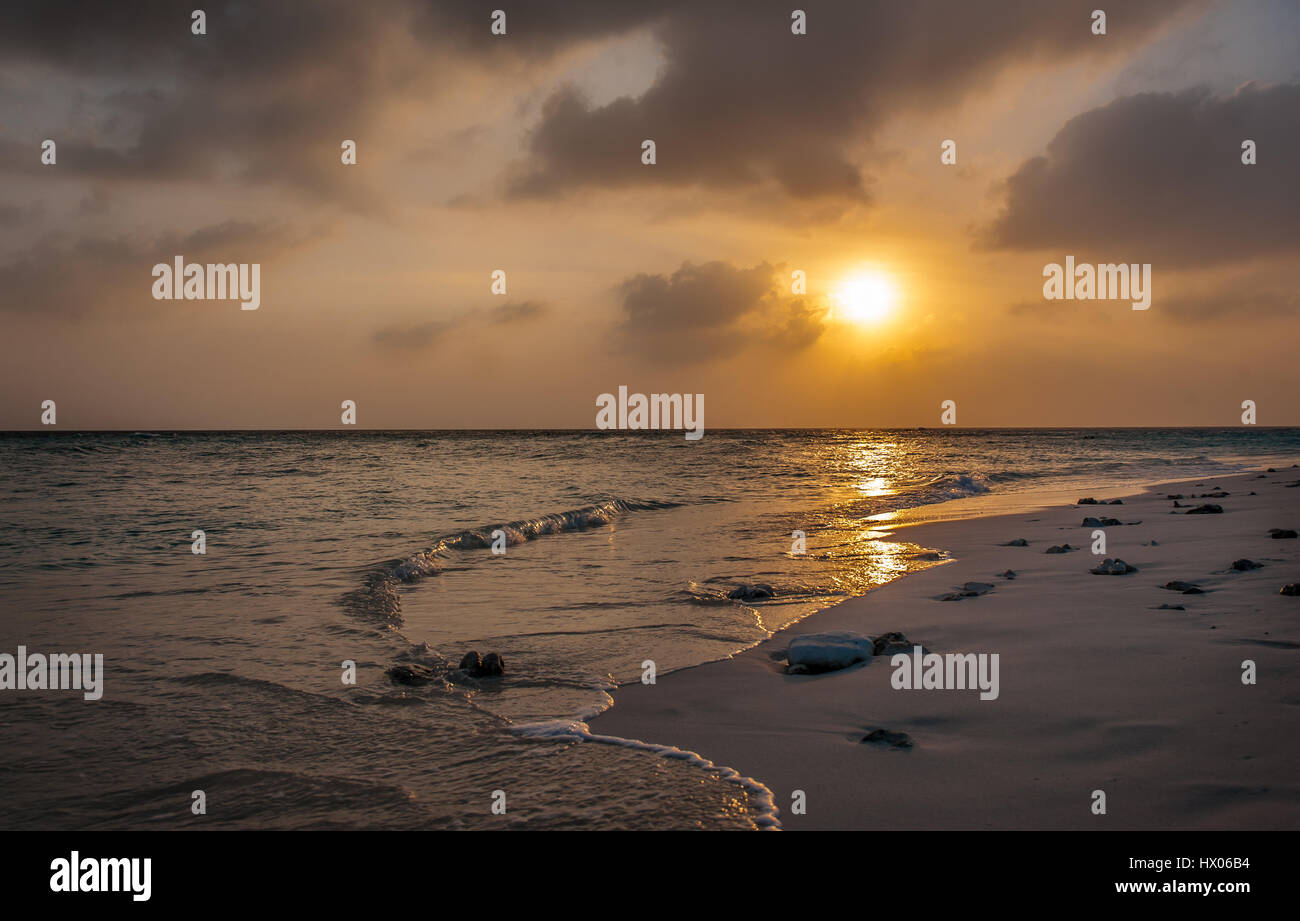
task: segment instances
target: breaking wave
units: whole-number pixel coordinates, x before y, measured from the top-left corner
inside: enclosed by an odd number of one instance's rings
[[[681,503],[611,498],[597,504],[541,516],[465,530],[438,538],[430,548],[403,559],[390,561],[367,573],[363,586],[345,596],[343,604],[354,615],[395,628],[401,625],[399,585],[411,583],[437,573],[453,555],[491,548],[500,534],[508,545],[517,545],[543,536],[585,530],[606,525],[620,516],[637,511],[659,510],[679,507]]]

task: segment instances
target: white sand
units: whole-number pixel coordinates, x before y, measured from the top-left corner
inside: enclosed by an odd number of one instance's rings
[[[1300,582],[1300,540],[1270,540],[1269,527],[1300,528],[1300,488],[1288,488],[1300,470],[1280,469],[1261,480],[1254,474],[1157,486],[1116,506],[1063,506],[973,520],[939,521],[896,529],[894,538],[950,551],[956,561],[913,574],[820,613],[729,659],[661,676],[656,686],[630,685],[616,691],[614,708],[592,721],[592,732],[680,747],[753,778],[772,790],[784,829],[957,828],[1298,828],[1300,816],[1300,598],[1277,594],[1284,583]],[[895,629],[935,653],[998,653],[1000,697],[982,701],[977,690],[894,690],[888,655],[846,670],[811,676],[787,676],[772,653],[783,653],[793,635],[838,631],[878,635]],[[1121,557],[1141,571],[1120,577],[1088,573],[1102,559],[1089,553],[1091,528],[1079,527],[1084,516],[1109,516],[1143,524],[1107,527],[1108,556]],[[1175,515],[1165,493],[1210,492],[1221,486],[1231,496],[1193,501],[1219,503],[1224,515]],[[899,752],[858,741],[873,726],[909,733],[915,746]],[[946,603],[935,599],[970,580],[995,583],[991,594]],[[1196,582],[1208,593],[1188,596],[1161,588],[1169,580]],[[1266,565],[1255,572],[1224,572],[1243,556]],[[1242,661],[1257,663],[1258,685],[1242,685]],[[1107,815],[1092,814],[1092,790],[1106,791]],[[806,791],[807,815],[791,814],[794,790]],[[1042,551],[1065,541],[1082,550],[1057,556]],[[1154,610],[1161,603],[1185,605],[1186,611]],[[1019,574],[1013,582],[995,576],[1009,567]],[[999,546],[1022,536],[1029,547]]]

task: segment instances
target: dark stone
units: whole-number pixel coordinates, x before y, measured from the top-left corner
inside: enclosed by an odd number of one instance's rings
[[[1021,547],[1028,546],[1028,540],[1021,538],[1017,538],[1008,542],[1003,546],[1012,546]]]
[[[1300,583],[1293,583],[1282,586],[1278,593],[1287,596],[1300,596]]]
[[[1222,507],[1216,504],[1204,504],[1195,508],[1189,509],[1185,514],[1219,514],[1223,513]]]
[[[411,665],[399,665],[391,667],[387,673],[394,683],[413,686],[426,684],[433,680],[434,676],[432,669],[418,664]]]
[[[870,731],[859,741],[863,743],[878,744],[897,750],[904,750],[911,749],[914,743],[907,733],[877,728]]]
[[[1009,569],[999,574],[998,575],[1002,578],[1008,580],[1014,580],[1017,575],[1015,571]]]
[[[1183,605],[1179,605],[1161,604],[1155,609],[1160,610],[1177,610],[1182,611],[1186,609]]]
[[[993,584],[978,582],[967,582],[957,591],[941,596],[938,600],[945,601],[954,601],[961,600],[972,597],[977,597],[986,594],[994,588]]]
[[[1101,504],[1094,498],[1089,497],[1077,500],[1076,505],[1094,505]]]
[[[503,675],[505,671],[503,658],[497,653],[489,653],[481,658],[477,651],[470,651],[463,656],[458,667],[462,671],[474,678],[495,677]]]
[[[911,653],[915,644],[902,633],[897,631],[891,631],[873,638],[872,656],[879,656],[898,653]]]
[[[728,598],[735,600],[754,600],[774,597],[774,590],[769,584],[742,584],[728,593]]]
[[[1269,532],[1272,539],[1293,539],[1297,538],[1297,531],[1290,529],[1271,528]]]
[[[1183,581],[1175,580],[1166,583],[1163,587],[1164,589],[1186,593],[1201,593],[1201,590],[1195,584]]]
[[[1068,544],[1058,545],[1050,547],[1044,552],[1050,554],[1054,554],[1070,552],[1076,549]]]
[[[1248,559],[1243,558],[1234,561],[1231,565],[1232,569],[1238,571],[1247,571],[1262,568],[1262,564],[1253,561]]]
[[[1132,573],[1139,570],[1120,559],[1111,559],[1107,558],[1097,567],[1090,570],[1091,574],[1107,574],[1118,575]]]
[[[1115,505],[1122,505],[1123,503],[1121,499],[1114,499],[1106,504]]]
[[[503,658],[496,652],[486,654],[482,661],[482,665],[479,674],[475,677],[495,677],[502,676],[505,672]]]

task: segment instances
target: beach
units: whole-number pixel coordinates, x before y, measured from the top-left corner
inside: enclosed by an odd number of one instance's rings
[[[941,550],[946,562],[909,574],[795,623],[758,645],[720,661],[659,675],[655,684],[628,683],[614,691],[614,706],[590,722],[591,733],[691,751],[771,790],[782,829],[1293,829],[1300,826],[1300,744],[1294,733],[1300,696],[1300,599],[1278,593],[1282,586],[1300,581],[1299,540],[1272,538],[1269,529],[1294,529],[1300,522],[1300,468],[1164,483],[1141,490],[1101,490],[1046,502],[1022,495],[1021,510],[984,517],[946,518],[943,505],[878,523],[887,538]],[[877,637],[895,630],[930,653],[997,654],[1000,680],[996,698],[983,700],[978,689],[895,689],[890,655],[821,674],[785,674],[786,649],[795,637],[840,632]],[[1087,517],[1108,518],[1105,556],[1091,553],[1094,527],[1081,524]],[[1117,575],[1090,573],[1106,558],[1119,558],[1138,571]],[[993,586],[985,593],[941,601],[972,582]],[[900,736],[862,742],[875,729],[907,734]],[[1199,594],[1164,587],[1170,582],[1189,582]],[[1262,565],[1239,572],[1231,567],[1240,559]],[[1243,683],[1248,661],[1254,663],[1255,684]],[[1077,550],[1047,554],[1047,548],[1068,543]],[[1186,513],[1209,504],[1223,512]],[[1117,504],[1074,504],[1084,497]]]

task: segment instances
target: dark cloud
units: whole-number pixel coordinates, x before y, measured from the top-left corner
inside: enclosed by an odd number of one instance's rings
[[[426,349],[438,343],[459,325],[456,321],[430,321],[411,326],[393,326],[377,331],[373,336],[373,342],[380,348],[407,351],[418,351]]]
[[[811,345],[819,339],[824,329],[822,319],[825,315],[825,310],[817,307],[801,297],[791,300],[788,306],[788,314],[783,325],[768,337],[771,343],[793,349],[801,349]]]
[[[76,105],[84,115],[69,125],[7,123],[8,136],[0,145],[0,168],[30,173],[42,170],[33,145],[48,136],[58,141],[59,172],[41,171],[42,179],[72,175],[104,180],[222,179],[229,173],[249,183],[275,182],[366,211],[379,207],[358,173],[343,173],[339,160],[341,140],[362,138],[389,93],[420,85],[419,52],[408,48],[404,57],[386,53],[418,10],[412,3],[393,0],[363,3],[329,0],[308,4],[206,2],[207,35],[190,33],[191,3],[139,0],[127,12],[99,2],[10,2],[0,6],[0,53],[6,71],[55,69],[60,79],[54,85],[75,87]]]
[[[1300,317],[1300,294],[1274,279],[1251,273],[1242,277],[1218,278],[1207,282],[1185,281],[1175,290],[1164,292],[1157,288],[1150,315],[1153,322],[1167,321],[1184,324],[1219,324],[1225,321],[1238,322]],[[1040,300],[1017,301],[1007,306],[1006,312],[1017,319],[1036,320],[1058,326],[1068,317],[1085,317],[1090,320],[1102,320],[1130,309],[1127,303],[1102,300]]]
[[[1207,293],[1171,294],[1160,306],[1161,314],[1173,319],[1194,322],[1221,322],[1226,319],[1241,321],[1300,317],[1300,294],[1293,290],[1259,289],[1249,285],[1221,285]]]
[[[485,325],[510,325],[532,321],[542,317],[547,311],[546,305],[538,301],[511,301],[491,308],[485,311],[467,311],[457,316],[412,325],[402,324],[385,327],[375,332],[371,341],[382,349],[415,352],[437,347],[453,335]]]
[[[639,274],[626,279],[619,287],[624,317],[617,330],[622,348],[672,362],[686,362],[734,354],[758,343],[793,350],[809,346],[821,335],[823,310],[816,310],[805,298],[784,295],[779,268],[765,263],[746,269],[715,261],[699,265],[687,262],[671,275]]]
[[[506,325],[537,319],[546,313],[546,305],[537,301],[524,301],[522,302],[508,302],[493,309],[490,315],[490,323]]]
[[[133,237],[75,237],[62,233],[48,235],[0,267],[0,310],[70,316],[158,304],[152,297],[153,266],[160,262],[171,263],[175,256],[183,256],[187,262],[265,263],[324,234],[323,230],[306,230],[270,224],[231,222],[205,227],[188,234],[168,233],[145,239]]]
[[[82,198],[77,211],[82,215],[98,215],[107,213],[110,209],[111,203],[111,195],[105,187],[98,185],[92,189],[90,194]]]
[[[573,89],[563,89],[546,102],[530,141],[530,157],[514,171],[509,189],[517,196],[554,196],[576,187],[660,183],[728,187],[773,182],[793,197],[864,201],[867,193],[851,148],[900,105],[950,103],[1000,67],[1030,58],[1112,53],[1141,41],[1174,11],[1201,0],[1143,0],[1114,12],[1104,41],[1089,33],[1088,5],[1075,0],[1004,0],[996,5],[947,0],[848,2],[809,7],[808,35],[790,34],[790,4],[771,0],[669,0],[641,3],[559,0],[507,8],[507,35],[490,34],[492,4],[411,0],[319,0],[310,4],[206,2],[207,35],[190,34],[191,2],[136,0],[128,13],[96,0],[16,0],[0,5],[0,54],[5,72],[56,73],[52,86],[81,115],[63,126],[8,119],[0,143],[0,168],[34,174],[40,167],[32,145],[49,136],[59,141],[60,167],[77,176],[119,181],[187,179],[277,184],[360,211],[381,213],[387,204],[362,167],[343,169],[339,163],[340,140],[358,139],[358,163],[390,140],[378,133],[378,120],[391,101],[450,91],[477,69],[516,73],[582,43],[651,28],[663,45],[666,66],[645,95],[593,108]],[[658,165],[642,167],[639,146],[647,136],[658,142]]]
[[[990,249],[1040,250],[1092,255],[1103,261],[1151,262],[1154,266],[1184,266],[1238,260],[1293,251],[1300,241],[1300,176],[1295,153],[1300,147],[1300,85],[1261,87],[1249,84],[1229,96],[1215,96],[1204,90],[1129,96],[1071,119],[1050,142],[1045,155],[1026,161],[1007,181],[1005,211],[982,233],[981,246]],[[1241,144],[1247,138],[1258,144],[1258,165],[1243,166]]]
[[[421,41],[470,56],[492,60],[545,57],[573,44],[622,33],[634,28],[654,23],[675,12],[707,4],[710,0],[660,0],[632,3],[603,0],[547,0],[543,3],[509,4],[487,4],[473,0],[444,0],[440,2],[420,2],[415,4],[410,29]],[[495,35],[491,32],[492,12],[500,7],[506,12],[506,35]],[[713,3],[720,9],[728,5]]]
[[[562,89],[546,102],[540,123],[530,136],[529,155],[510,184],[511,193],[519,197],[555,196],[577,187],[667,184],[727,187],[771,181],[793,197],[833,196],[862,201],[867,193],[851,150],[900,107],[912,104],[949,105],[1003,67],[1035,58],[1113,53],[1143,40],[1175,11],[1190,4],[1181,0],[1147,0],[1116,11],[1104,40],[1090,34],[1089,7],[1074,0],[1012,0],[996,4],[927,0],[844,3],[808,8],[808,35],[791,35],[791,3],[738,1],[664,4],[653,24],[667,62],[655,84],[639,99],[623,98],[594,108],[573,88]],[[644,166],[639,155],[644,138],[657,142],[657,164]]]
[[[509,10],[509,35],[493,36],[489,29],[492,6],[466,0],[438,3],[425,0],[317,0],[308,4],[206,1],[206,35],[191,34],[192,3],[175,0],[135,0],[127,12],[96,0],[13,0],[0,5],[0,74],[38,74],[22,84],[51,87],[42,108],[55,113],[72,107],[79,114],[67,123],[7,118],[0,137],[0,168],[50,180],[72,175],[104,181],[225,180],[277,184],[363,212],[383,212],[386,203],[361,168],[343,170],[339,161],[341,140],[358,140],[358,165],[389,140],[375,129],[386,106],[400,98],[421,99],[433,92],[448,92],[475,67],[547,58],[570,45],[650,20],[661,13],[631,5],[567,0]],[[57,141],[60,173],[41,169],[35,145],[48,136]]]

